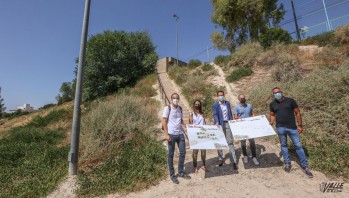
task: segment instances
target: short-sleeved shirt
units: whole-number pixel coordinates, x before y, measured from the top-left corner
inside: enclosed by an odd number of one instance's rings
[[[196,125],[203,125],[207,124],[205,122],[204,116],[203,118],[202,114],[197,114],[196,116],[194,112],[191,112],[190,115],[191,116],[193,120],[193,124]]]
[[[298,106],[295,100],[291,98],[284,97],[284,100],[281,102],[277,101],[276,99],[272,102],[270,104],[270,112],[274,112],[275,113],[276,121],[276,127],[284,127],[292,129],[297,129],[295,118],[294,109],[298,108]]]
[[[224,121],[228,121],[228,110],[226,105],[224,101],[224,103],[219,102],[223,115],[223,117]]]
[[[252,106],[251,104],[243,105],[239,104],[234,107],[234,114],[238,116],[240,118],[247,118],[252,116],[253,110]]]
[[[166,106],[164,109],[162,118],[168,118],[168,122],[167,124],[168,130],[168,134],[175,135],[179,135],[183,133],[182,122],[183,115],[180,107],[178,106],[176,110],[172,105],[170,105],[171,109],[170,114],[169,111],[169,106]]]

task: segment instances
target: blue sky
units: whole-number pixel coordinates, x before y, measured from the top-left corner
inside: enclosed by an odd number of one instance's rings
[[[73,80],[74,62],[79,53],[80,40],[84,7],[85,0],[7,0],[0,3],[0,85],[2,89],[1,95],[8,110],[23,104],[28,103],[37,108],[49,103],[56,103],[55,97],[58,93],[62,82]],[[207,61],[206,48],[211,46],[210,35],[216,28],[210,19],[212,8],[210,0],[92,0],[90,16],[89,35],[100,33],[105,30],[146,31],[150,34],[160,57],[171,56],[176,57],[176,24],[173,16],[175,12],[179,17],[179,58],[186,61],[190,58],[197,58],[203,61]],[[297,15],[301,16],[322,6],[322,0],[294,0]],[[349,1],[328,9],[330,19],[349,14]],[[326,19],[323,11],[300,20],[300,27],[321,23]],[[216,55],[228,53],[211,49],[211,61]],[[294,31],[294,22],[282,26],[290,32]],[[291,9],[289,1],[283,0],[286,10]],[[285,20],[292,18],[292,11],[286,13]],[[328,4],[347,0],[326,0]],[[309,1],[308,5],[300,6]],[[343,19],[348,21],[349,17]]]

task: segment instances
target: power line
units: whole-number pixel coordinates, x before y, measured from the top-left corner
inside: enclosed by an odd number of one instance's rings
[[[297,17],[296,19],[299,20],[297,19],[302,19],[307,17],[318,13],[324,10],[323,6],[322,8],[319,8],[315,10],[308,12],[303,15]],[[327,6],[327,8],[330,8],[335,7],[342,4],[349,2],[349,0],[344,0],[346,1],[338,1]],[[290,19],[283,21],[284,22],[278,25],[282,26],[288,24],[294,21],[294,19]]]
[[[307,5],[317,0],[312,0],[310,1],[305,3],[295,7],[295,8],[299,8]],[[291,9],[287,10],[284,12],[288,12],[293,10]]]
[[[207,50],[211,50],[212,48],[212,46],[207,49],[205,49],[193,55],[188,57],[189,58],[184,59],[187,61],[189,60],[197,57],[204,53],[206,53]]]

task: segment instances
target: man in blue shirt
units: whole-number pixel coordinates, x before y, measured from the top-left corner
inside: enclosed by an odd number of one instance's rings
[[[222,127],[224,133],[227,141],[230,153],[230,159],[234,170],[237,170],[237,168],[236,161],[237,163],[234,147],[233,141],[233,137],[229,126],[228,120],[232,120],[233,118],[231,109],[230,104],[229,102],[225,100],[224,95],[224,91],[218,91],[217,93],[218,101],[217,101],[212,105],[214,120],[214,124],[216,124]],[[218,154],[219,162],[219,166],[222,166],[223,164],[224,159],[223,152],[222,150],[217,150]]]
[[[241,94],[237,97],[240,102],[238,105],[234,107],[234,119],[238,119],[247,118],[253,116],[254,116],[253,109],[251,104],[247,104],[246,101],[245,95]],[[252,139],[249,139],[251,152],[252,152],[252,160],[255,165],[259,165],[259,163],[256,157],[256,148],[254,138],[250,138]],[[248,158],[246,146],[246,138],[245,140],[241,140],[241,146],[242,152],[244,156],[243,161],[245,164],[248,163]]]

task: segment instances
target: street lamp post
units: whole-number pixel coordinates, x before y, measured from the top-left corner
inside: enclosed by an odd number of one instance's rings
[[[172,16],[175,18],[176,22],[176,53],[177,65],[178,67],[178,21],[179,17],[175,14]]]
[[[90,4],[90,0],[85,0],[85,6],[83,23],[81,40],[80,49],[77,78],[75,98],[74,105],[73,119],[72,128],[71,143],[71,147],[68,155],[69,167],[69,175],[77,175],[79,145],[80,129],[81,111],[80,109],[82,92],[83,76],[83,69],[85,57],[85,53],[88,29],[89,20]]]

